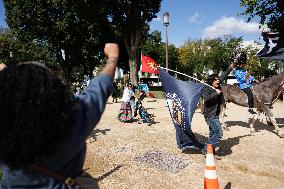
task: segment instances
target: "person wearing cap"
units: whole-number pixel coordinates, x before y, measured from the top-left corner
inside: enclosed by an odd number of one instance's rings
[[[258,114],[253,110],[254,104],[254,99],[252,91],[252,87],[254,82],[259,83],[259,81],[255,79],[255,77],[251,75],[250,74],[245,68],[245,66],[247,59],[247,55],[243,52],[237,56],[236,60],[235,60],[238,66],[235,71],[234,74],[239,84],[240,89],[246,93],[248,97],[248,108],[249,106],[248,112],[251,114]]]

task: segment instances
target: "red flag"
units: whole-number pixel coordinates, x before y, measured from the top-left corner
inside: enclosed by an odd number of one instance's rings
[[[149,57],[142,54],[142,66],[141,70],[142,72],[146,72],[150,73],[159,74],[159,71],[157,67],[158,65],[153,59]]]
[[[155,94],[151,92],[148,93],[148,94],[150,98],[156,98]]]

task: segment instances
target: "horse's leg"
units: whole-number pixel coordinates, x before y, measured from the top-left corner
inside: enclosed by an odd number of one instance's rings
[[[269,116],[265,114],[266,119],[266,123],[270,126],[274,126]]]
[[[255,124],[257,119],[258,119],[260,114],[259,113],[256,115],[254,115],[250,124],[250,132],[252,133],[256,132],[255,128],[254,127]]]
[[[226,123],[225,122],[225,118],[226,104],[223,104],[220,108],[220,112],[219,119],[220,117],[219,122],[220,120],[222,130],[229,131],[229,130]],[[227,140],[225,139],[229,138],[227,136],[227,132],[223,132],[223,139]]]
[[[263,123],[267,123],[268,119],[267,121],[268,117],[264,112],[261,112],[261,117],[260,115],[259,121]],[[263,116],[262,117],[262,115],[263,115]]]
[[[220,112],[220,119],[221,117],[220,121],[223,129],[227,131],[229,131],[229,130],[226,123],[225,124],[226,110],[226,104],[222,106]]]
[[[271,111],[269,107],[265,109],[265,112],[269,118],[271,122],[274,126],[275,127],[275,131],[279,136],[280,137],[284,137],[284,132],[280,132],[280,129],[276,121],[275,117],[274,117],[272,112]]]

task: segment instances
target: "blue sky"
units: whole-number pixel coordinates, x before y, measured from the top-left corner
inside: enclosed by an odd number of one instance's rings
[[[241,37],[242,35],[245,41],[253,40],[260,41],[260,31],[258,28],[258,20],[254,20],[249,23],[246,23],[247,17],[238,15],[245,10],[239,6],[241,0],[168,0],[163,0],[161,6],[160,12],[157,14],[157,18],[150,23],[151,31],[158,30],[162,32],[163,41],[165,41],[165,28],[163,25],[162,15],[166,11],[170,13],[170,24],[168,27],[168,41],[178,47],[184,43],[187,39],[203,39],[207,37],[211,38],[225,35],[226,34],[230,34],[236,37]],[[3,0],[0,0],[0,27],[7,27],[7,26],[4,20],[5,18]]]
[[[168,27],[168,41],[178,47],[183,44],[187,39],[198,39],[211,38],[225,35],[226,34],[230,34],[236,37],[242,37],[246,41],[254,40],[259,41],[260,35],[260,31],[258,28],[259,24],[257,18],[248,23],[246,21],[248,17],[239,15],[244,11],[244,7],[240,7],[240,0],[170,0],[164,0],[162,2],[160,11],[155,19],[150,23],[151,31],[158,30],[162,32],[163,39],[165,39],[165,28],[163,25],[163,12],[169,12],[170,16],[169,20],[170,24]]]
[[[0,27],[7,27],[7,23],[6,25],[4,18],[5,20],[5,12],[3,2],[3,0],[0,0]]]

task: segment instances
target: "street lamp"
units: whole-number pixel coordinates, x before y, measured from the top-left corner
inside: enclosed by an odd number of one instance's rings
[[[167,12],[166,11],[163,15],[163,23],[165,27],[166,31],[166,67],[168,70],[168,41],[167,28],[169,24],[169,13]]]
[[[11,62],[13,62],[13,53],[14,52],[10,51],[9,54],[10,59],[8,60]]]

